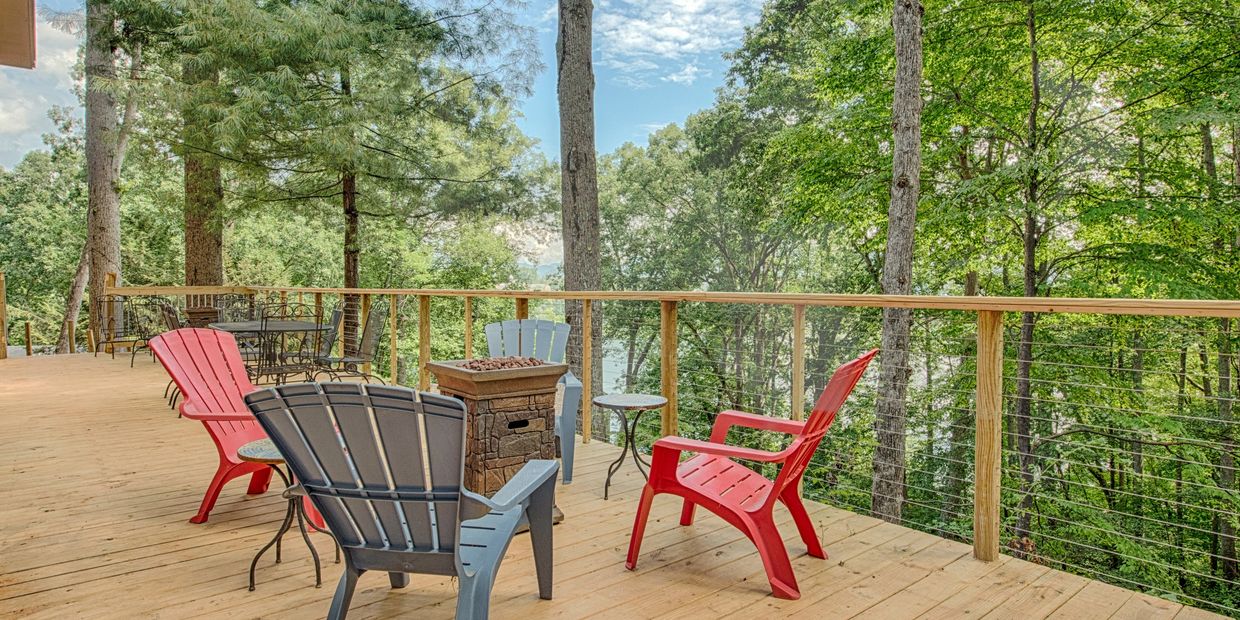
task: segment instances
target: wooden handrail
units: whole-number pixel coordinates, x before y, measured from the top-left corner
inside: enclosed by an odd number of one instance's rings
[[[107,294],[130,295],[168,295],[285,292],[348,294],[421,295],[449,297],[487,297],[494,298],[572,300],[720,303],[882,308],[886,307],[934,310],[1104,314],[1151,316],[1219,317],[1240,318],[1240,300],[1200,300],[1166,299],[1015,297],[890,295],[854,295],[815,293],[776,293],[689,291],[549,291],[438,289],[353,289],[341,288],[242,286],[201,287],[157,286],[127,286],[107,288]]]

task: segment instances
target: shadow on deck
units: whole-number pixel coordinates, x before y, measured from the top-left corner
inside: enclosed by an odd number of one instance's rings
[[[178,419],[161,397],[167,376],[144,356],[132,370],[127,359],[75,355],[0,361],[0,473],[0,617],[167,617],[300,618],[325,616],[340,568],[330,562],[330,543],[321,534],[313,537],[326,557],[323,588],[316,589],[309,554],[295,536],[286,539],[284,563],[274,564],[270,553],[259,566],[257,591],[246,590],[246,572],[252,554],[272,536],[284,512],[278,492],[247,499],[243,480],[228,485],[206,525],[189,525],[217,459],[200,423]],[[618,448],[593,441],[578,448],[574,483],[557,489],[557,502],[568,518],[555,529],[555,600],[538,600],[529,543],[519,536],[505,558],[492,598],[493,618],[675,617],[945,618],[968,617],[1073,618],[1206,618],[1213,614],[1011,558],[987,564],[973,559],[970,546],[815,503],[809,507],[831,559],[808,558],[785,512],[782,524],[804,597],[797,602],[773,599],[753,545],[706,511],[692,527],[678,526],[679,503],[668,497],[656,500],[638,572],[625,571],[623,563],[637,495],[643,481],[629,461],[613,480],[611,500],[602,500],[603,477]],[[456,584],[449,578],[414,575],[409,588],[392,591],[384,574],[366,575],[359,586],[349,618],[388,618],[416,613],[421,619],[453,616]]]

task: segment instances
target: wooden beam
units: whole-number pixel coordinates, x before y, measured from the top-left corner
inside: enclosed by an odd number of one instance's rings
[[[35,41],[36,23],[35,0],[0,0],[0,65],[4,65],[26,69],[34,69],[36,64],[36,46]]]
[[[430,295],[418,295],[418,301],[419,305],[418,316],[419,342],[419,357],[418,370],[419,374],[418,389],[424,391],[429,390],[431,381],[428,365],[431,357],[431,338]]]
[[[581,362],[582,376],[582,439],[583,443],[589,443],[592,433],[592,410],[593,406],[592,397],[592,355],[592,339],[593,335],[592,324],[592,300],[586,299],[582,301],[582,358]]]
[[[8,342],[7,337],[7,309],[6,286],[5,274],[0,271],[0,359],[8,359],[7,346]]]
[[[323,299],[323,293],[315,293],[314,298],[315,314],[317,322],[322,323],[327,318],[324,314]]]
[[[397,384],[399,351],[398,350],[399,337],[398,326],[398,296],[394,294],[390,296],[389,311],[390,348],[389,356],[390,366],[389,371],[390,383],[394,385]]]
[[[74,338],[75,325],[69,324],[67,331],[68,337],[69,353],[76,353],[76,344]],[[89,352],[93,354],[96,349],[96,341],[94,332],[88,328],[87,333],[87,341]]]
[[[27,321],[24,326],[25,336],[25,349],[27,357],[33,356],[33,351],[32,332],[30,323]]]
[[[793,309],[792,357],[791,384],[791,408],[790,417],[794,420],[800,420],[804,419],[805,401],[805,314],[806,306],[797,304]]]
[[[975,418],[975,482],[974,505],[974,556],[979,560],[992,561],[998,558],[1000,546],[1001,450],[1003,355],[1003,312],[987,311],[978,314],[977,343],[977,368]]]
[[[464,299],[464,359],[473,359],[473,320],[472,297],[466,296]]]
[[[529,311],[528,307],[529,303],[529,299],[524,297],[518,297],[515,299],[516,305],[516,318],[519,320],[524,320],[529,318]]]
[[[678,383],[678,333],[677,329],[678,313],[677,302],[664,300],[661,304],[660,326],[661,346],[661,364],[660,369],[662,394],[668,401],[663,411],[661,430],[663,436],[678,434],[678,405],[677,401]]]

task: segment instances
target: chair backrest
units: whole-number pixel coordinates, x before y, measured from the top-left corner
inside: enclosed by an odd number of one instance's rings
[[[183,394],[185,401],[183,407],[202,412],[226,413],[248,411],[243,397],[255,389],[248,376],[239,349],[233,336],[227,332],[198,328],[181,328],[164,333],[151,339],[149,346]]]
[[[487,324],[485,328],[490,357],[518,356],[531,357],[547,362],[556,363],[564,363],[570,328],[569,324],[540,319],[523,319]]]
[[[301,383],[266,388],[246,396],[247,403],[317,507],[342,546],[397,550],[428,554],[454,554],[459,535],[460,507],[463,476],[466,408],[459,400],[400,387],[345,383]]]
[[[325,358],[331,356],[334,346],[339,335],[339,331],[342,314],[342,310],[338,307],[333,309],[328,320],[329,328],[321,333],[321,337],[319,341],[317,351],[318,357]]]
[[[372,361],[377,353],[379,341],[382,336],[386,322],[386,313],[379,303],[370,308],[364,328],[356,357],[366,361]]]
[[[178,329],[183,326],[180,316],[175,306],[168,302],[160,303],[159,309],[164,323],[165,330],[170,331]]]
[[[837,413],[854,389],[874,356],[878,353],[878,349],[874,349],[838,367],[816,402],[801,434],[792,441],[793,452],[785,462],[776,479],[771,494],[766,501],[771,502],[786,488],[799,480],[801,475],[808,466],[813,454],[833,422]]]

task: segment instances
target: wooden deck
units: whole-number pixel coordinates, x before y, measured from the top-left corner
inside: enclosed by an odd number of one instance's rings
[[[167,380],[162,368],[143,356],[132,370],[127,360],[81,355],[0,360],[0,617],[148,617],[311,618],[324,616],[339,573],[324,536],[314,535],[326,558],[323,587],[316,590],[308,552],[295,536],[286,539],[284,563],[276,565],[269,554],[259,566],[257,591],[246,590],[246,570],[253,553],[271,537],[284,511],[277,493],[247,499],[243,480],[229,484],[206,525],[188,524],[215,465],[216,455],[199,423],[177,418],[160,397]],[[538,600],[528,541],[519,538],[511,547],[493,593],[494,618],[716,618],[720,617],[893,618],[1206,618],[1216,615],[1007,557],[991,564],[975,561],[968,546],[822,505],[810,505],[831,559],[823,561],[806,556],[786,513],[784,523],[804,598],[795,602],[771,598],[753,545],[706,511],[691,528],[677,526],[678,504],[670,499],[656,501],[638,571],[628,572],[622,566],[640,478],[629,461],[613,482],[611,500],[602,500],[603,475],[617,448],[594,442],[578,449],[575,482],[556,491],[567,521],[555,528],[555,600]],[[366,575],[354,600],[350,618],[452,617],[456,586],[451,579],[415,575],[409,588],[393,591],[384,575]]]

